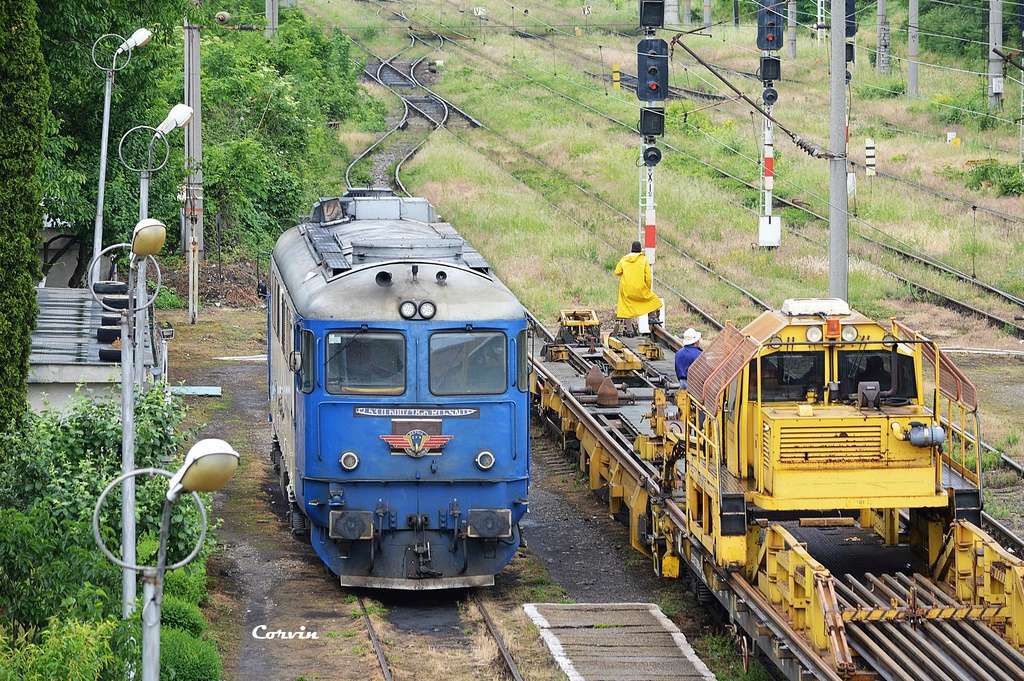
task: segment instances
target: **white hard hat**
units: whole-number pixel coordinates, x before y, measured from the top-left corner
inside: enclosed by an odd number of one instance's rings
[[[701,333],[692,328],[687,328],[682,337],[682,343],[686,346],[692,345],[699,342],[702,337]]]

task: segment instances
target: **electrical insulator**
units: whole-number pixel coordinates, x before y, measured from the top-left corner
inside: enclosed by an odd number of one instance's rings
[[[666,100],[668,90],[668,46],[665,40],[656,38],[640,40],[637,46],[638,55],[637,60],[638,87],[636,91],[639,99],[650,102]]]
[[[782,48],[784,41],[785,23],[783,15],[784,7],[782,0],[759,0],[759,4],[757,16],[758,20],[758,26],[756,42],[758,48],[762,50],[778,50]]]

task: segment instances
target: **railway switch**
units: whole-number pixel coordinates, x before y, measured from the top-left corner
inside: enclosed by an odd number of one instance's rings
[[[646,38],[638,42],[637,56],[639,85],[636,91],[639,99],[650,102],[663,101],[667,98],[668,88],[668,45],[665,40],[658,38]]]

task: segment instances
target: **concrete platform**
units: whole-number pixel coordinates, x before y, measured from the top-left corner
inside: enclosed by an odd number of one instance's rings
[[[711,680],[716,678],[697,656],[683,634],[661,611],[657,605],[648,603],[610,603],[554,604],[524,604],[524,610],[538,628],[541,636],[558,665],[570,681],[658,681],[671,679],[681,681]]]

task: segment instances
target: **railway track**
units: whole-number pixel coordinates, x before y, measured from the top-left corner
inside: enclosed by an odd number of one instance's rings
[[[480,127],[496,136],[519,153],[570,184],[590,200],[598,203],[624,221],[632,225],[635,219],[625,213],[600,194],[583,186],[528,150],[459,109],[460,113]],[[721,281],[744,297],[760,311],[771,309],[770,305],[755,294],[727,277],[662,236],[662,241],[680,257],[689,261],[710,277]],[[692,312],[716,329],[722,329],[724,324],[710,312],[661,278],[655,277],[657,284],[670,293]],[[987,512],[983,512],[983,521],[1006,546],[1024,556],[1024,543]],[[980,442],[979,447],[984,451],[998,454],[1001,465],[1024,477],[1024,466],[985,442]],[[756,186],[669,144],[664,145],[671,150],[702,162],[736,181],[756,190]],[[828,221],[825,217],[812,210],[785,199],[780,199],[784,204],[807,212],[821,220]],[[944,295],[892,273],[909,286],[923,288],[926,292],[939,298]],[[988,314],[956,299],[949,299],[951,303],[961,305],[968,311],[981,315]],[[620,120],[600,113],[608,120],[625,127]],[[584,225],[574,220],[575,226],[584,231],[588,230]],[[454,135],[463,143],[479,151],[465,139]],[[435,34],[442,45],[447,40],[441,34]],[[554,209],[564,212],[557,204],[547,201]],[[543,328],[539,321],[530,315],[536,327]],[[469,50],[465,45],[448,40],[464,50]],[[412,21],[405,14],[395,13],[406,21]],[[601,239],[608,247],[615,248],[609,241]],[[995,318],[1001,323],[1007,324],[1006,320]],[[595,110],[584,103],[579,103],[589,109]],[[396,171],[396,180],[400,182],[398,177],[399,167]],[[550,333],[546,332],[550,341]]]
[[[472,602],[480,616],[484,629],[497,648],[502,675],[513,681],[524,681],[524,678],[501,633],[484,602],[476,592],[469,592],[466,597]],[[385,646],[374,624],[364,598],[358,595],[357,600],[368,636],[380,669],[383,681],[394,681],[396,675],[388,658]],[[453,617],[458,620],[458,601],[454,596],[450,602],[439,606],[432,606],[429,610],[448,611],[443,614],[447,617]],[[464,644],[471,645],[470,639],[466,639]],[[401,609],[402,605],[396,605],[392,607]],[[450,611],[454,610],[454,616]]]

